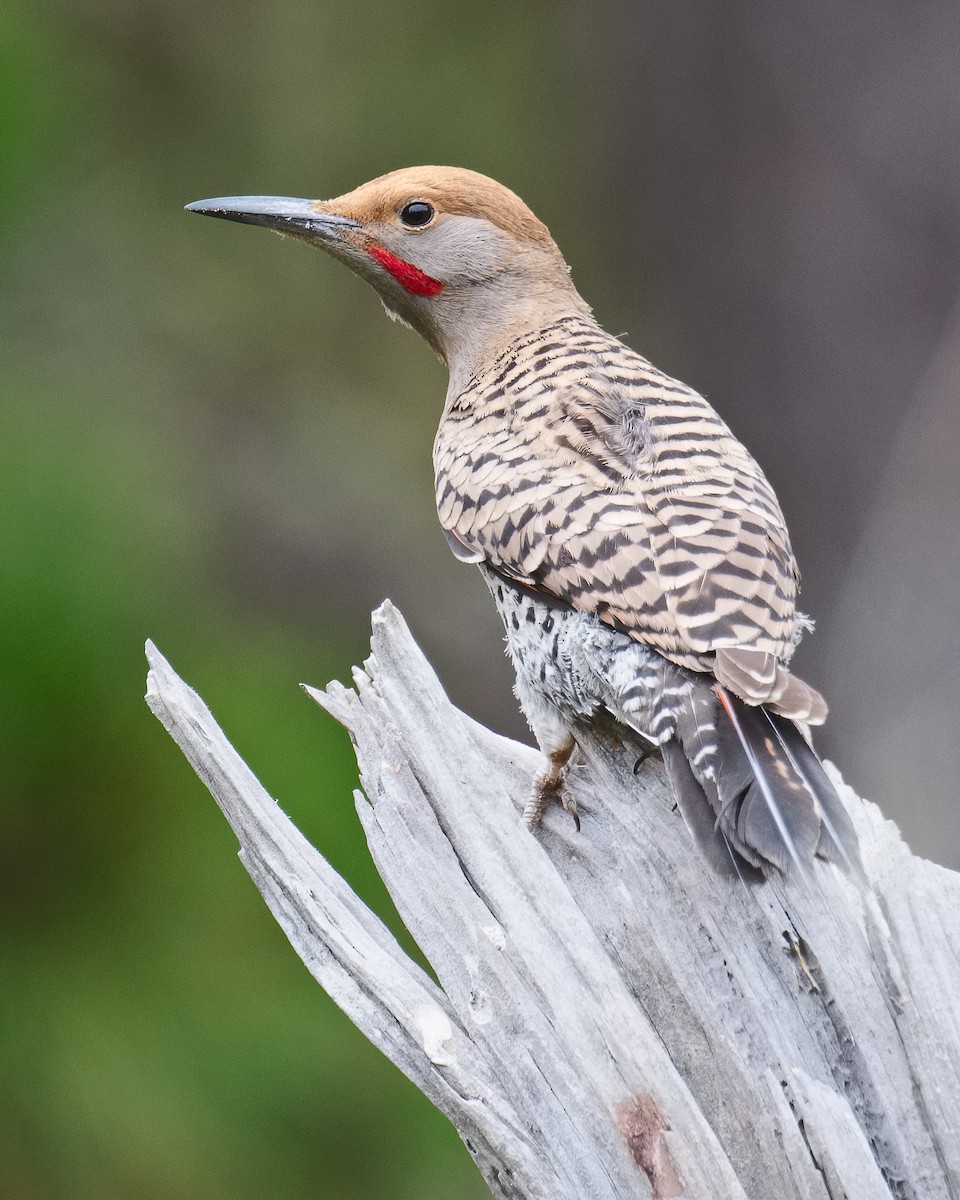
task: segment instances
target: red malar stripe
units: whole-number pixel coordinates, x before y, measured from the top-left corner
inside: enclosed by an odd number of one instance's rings
[[[414,265],[398,257],[382,246],[373,245],[368,248],[368,254],[387,270],[408,292],[419,295],[435,296],[442,290],[443,284],[423,272]]]

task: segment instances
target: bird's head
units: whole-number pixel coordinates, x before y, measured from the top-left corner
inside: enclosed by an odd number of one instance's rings
[[[393,171],[331,201],[252,196],[211,199],[190,204],[188,210],[235,221],[261,225],[315,244],[344,262],[376,288],[390,314],[413,326],[448,364],[472,365],[490,355],[496,344],[537,322],[545,323],[560,316],[590,311],[572,286],[567,267],[548,230],[516,194],[494,180],[468,169],[420,166]]]

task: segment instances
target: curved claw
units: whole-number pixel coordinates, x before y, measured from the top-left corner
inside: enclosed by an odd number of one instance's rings
[[[575,800],[569,792],[565,790],[561,792],[559,797],[563,808],[571,815],[574,821],[575,827],[577,833],[581,832],[581,823]]]

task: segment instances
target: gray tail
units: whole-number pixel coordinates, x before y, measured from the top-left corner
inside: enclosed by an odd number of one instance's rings
[[[785,872],[802,871],[817,855],[843,866],[860,879],[863,875],[854,826],[817,756],[795,723],[761,708],[748,705],[719,685],[710,686],[705,680],[694,687],[688,708],[678,719],[676,737],[662,746],[663,758],[681,812],[703,854],[718,873],[756,880],[770,864]]]

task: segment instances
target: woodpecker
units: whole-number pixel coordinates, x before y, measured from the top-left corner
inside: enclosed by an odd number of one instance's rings
[[[544,756],[524,816],[532,827],[552,799],[576,813],[566,778],[578,739],[604,714],[659,748],[680,812],[705,858],[718,873],[756,880],[769,868],[800,872],[818,855],[849,866],[859,862],[854,828],[809,741],[809,726],[822,724],[828,711],[822,697],[787,668],[807,621],[795,608],[799,577],[780,505],[759,466],[705,399],[599,327],[547,228],[512,190],[476,172],[447,166],[394,170],[332,201],[246,195],[198,201],[187,210],[275,230],[322,248],[372,284],[389,314],[415,329],[449,368],[449,385],[434,448],[437,509],[445,536],[456,558],[479,566],[503,620],[519,701]]]

